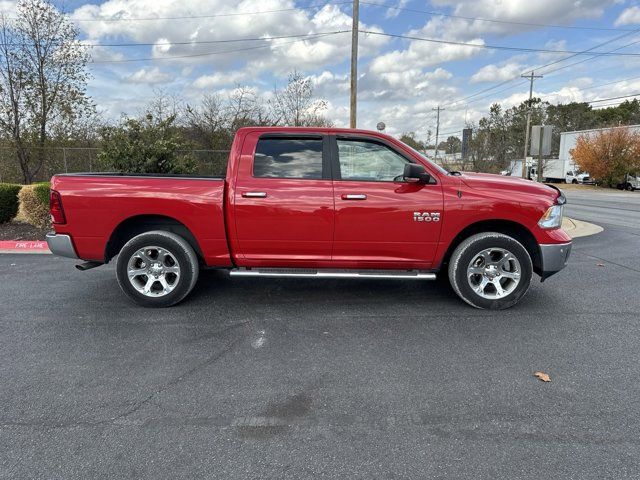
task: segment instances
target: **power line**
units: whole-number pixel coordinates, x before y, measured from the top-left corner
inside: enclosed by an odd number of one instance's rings
[[[320,35],[333,34],[338,32],[318,32],[314,33],[273,36],[268,36],[245,38],[216,40],[188,41],[165,42],[147,43],[97,43],[93,44],[87,43],[78,43],[77,46],[86,47],[129,47],[160,46],[189,45],[212,44],[217,44],[234,43],[254,41],[266,41],[284,39],[314,37]],[[8,46],[8,44],[0,44],[2,46]]]
[[[599,56],[599,55],[595,54],[588,58],[584,59],[565,65],[556,68],[545,72],[547,75],[566,68],[591,60]],[[614,52],[627,47],[640,43],[640,39],[635,41],[627,44],[610,51]],[[567,57],[570,58],[572,57]],[[556,63],[558,62],[553,62]],[[545,65],[548,66],[550,65]]]
[[[341,2],[330,2],[320,5],[299,6],[299,7],[247,12],[237,12],[216,14],[204,15],[191,15],[181,16],[159,17],[138,17],[104,18],[77,18],[69,17],[69,20],[76,22],[117,22],[140,21],[182,20],[240,16],[278,13],[305,10],[320,9],[328,5],[334,5],[338,6],[353,3],[350,1],[345,1]],[[6,17],[14,20],[19,19],[16,17]]]
[[[640,76],[635,76],[622,79],[605,83],[582,88],[579,90],[582,92],[589,90],[591,90],[605,86],[613,85],[631,80],[638,79],[640,78]],[[559,97],[563,95],[560,93],[553,93],[549,95],[545,95],[545,98],[554,97]]]
[[[631,29],[625,29],[601,27],[572,26],[568,25],[547,24],[515,21],[491,19],[450,14],[436,11],[428,11],[385,4],[362,1],[360,3],[365,5],[386,8],[399,11],[404,11],[414,13],[420,13],[432,16],[437,16],[455,18],[483,22],[514,25],[538,27],[549,28],[586,30],[597,31],[626,31]]]
[[[529,52],[534,53],[567,54],[578,55],[589,54],[588,51],[554,50],[550,49],[541,49],[522,47],[513,47],[502,45],[480,44],[474,43],[453,41],[395,34],[380,32],[376,32],[365,30],[360,30],[360,33],[397,38],[441,44],[456,45],[465,46],[475,48]],[[612,56],[635,57],[640,57],[640,53],[624,53],[602,52],[597,52],[597,56]]]
[[[637,94],[632,94],[628,95],[613,97],[602,99],[585,102],[583,103],[587,103],[589,104],[602,102],[607,101],[627,98],[640,96],[640,93],[635,93]]]
[[[616,106],[616,107],[621,105],[622,102],[615,102],[611,103],[602,105],[595,105],[591,107],[594,109],[607,108]]]
[[[94,61],[88,62],[94,64],[101,64],[124,63],[151,61],[158,61],[179,59],[210,56],[261,49],[265,48],[282,46],[296,43],[311,39],[323,38],[327,36],[350,32],[350,30],[345,30],[341,31],[329,32],[315,34],[311,34],[307,37],[289,42],[277,43],[268,42],[262,45],[213,52],[209,52],[194,54],[182,55],[163,57],[142,58],[115,60],[110,60]]]
[[[500,86],[508,84],[519,78],[519,76],[504,81],[456,101],[451,102],[449,105],[454,105],[470,98],[472,98],[483,93],[488,92],[500,87]],[[623,38],[640,31],[640,29],[635,29],[596,45],[584,51],[585,53],[593,51],[593,50]],[[576,53],[562,59],[556,60],[540,66],[534,67],[531,71],[535,70],[539,70],[564,61],[576,56]],[[593,55],[588,58],[583,60],[562,66],[550,71],[544,72],[546,74],[567,68],[573,65],[584,62],[596,57],[597,55]],[[525,82],[520,83],[486,96],[480,98],[467,103],[473,103],[482,99],[487,98],[501,92],[510,90],[525,83]],[[617,48],[612,51],[616,51],[634,44],[638,42],[634,42]],[[522,73],[530,71],[528,70]]]
[[[587,87],[581,89],[582,91],[589,90],[601,87],[615,84],[620,83],[631,80],[638,79],[640,78],[640,76],[633,76],[635,77],[631,77],[601,84]]]

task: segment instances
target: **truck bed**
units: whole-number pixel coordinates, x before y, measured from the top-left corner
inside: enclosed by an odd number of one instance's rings
[[[133,226],[145,222],[164,221],[182,224],[192,233],[203,262],[209,266],[231,266],[231,261],[226,237],[223,207],[225,188],[225,177],[200,177],[177,175],[99,173],[55,175],[52,180],[52,189],[61,195],[67,222],[61,225],[54,225],[56,233],[70,235],[80,258],[102,262],[108,260],[107,247],[118,227]]]

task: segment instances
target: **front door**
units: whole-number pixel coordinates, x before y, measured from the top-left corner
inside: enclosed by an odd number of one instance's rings
[[[261,135],[257,133],[248,135],[244,141],[234,194],[235,232],[239,251],[237,256],[239,266],[315,266],[319,262],[330,262],[334,227],[334,203],[327,140],[324,135]]]
[[[401,180],[405,164],[417,162],[387,143],[366,137],[336,136],[333,149],[337,171],[334,175],[334,192],[336,212],[333,257],[334,263],[345,268],[431,268],[440,234],[443,197],[441,186],[435,183],[425,184],[407,183]]]

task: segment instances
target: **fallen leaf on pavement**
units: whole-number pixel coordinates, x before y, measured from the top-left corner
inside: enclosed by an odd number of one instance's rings
[[[533,374],[539,379],[544,382],[550,382],[551,380],[549,375],[543,372],[538,371]]]

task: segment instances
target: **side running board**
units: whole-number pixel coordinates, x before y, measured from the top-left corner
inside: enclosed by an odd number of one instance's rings
[[[378,279],[425,280],[436,280],[436,274],[430,272],[414,270],[328,270],[301,269],[291,268],[286,269],[268,268],[259,268],[247,269],[241,268],[230,270],[230,276],[253,277],[278,277],[301,278],[345,278]]]

